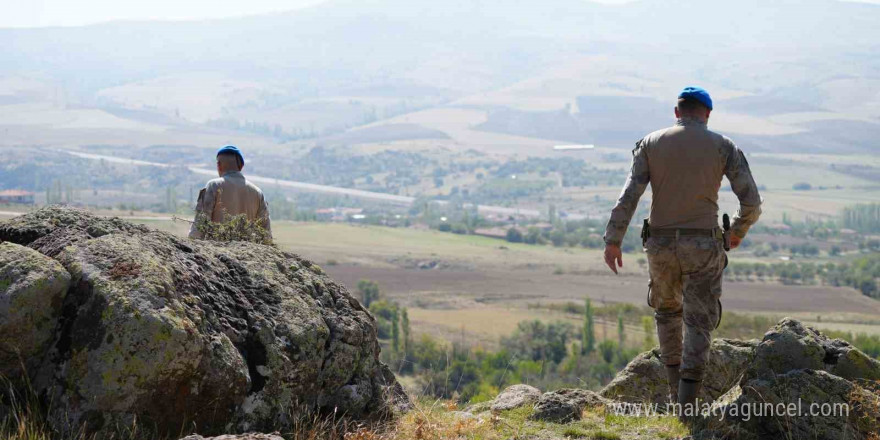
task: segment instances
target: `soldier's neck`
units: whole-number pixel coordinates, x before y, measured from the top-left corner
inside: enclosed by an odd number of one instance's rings
[[[708,122],[707,120],[689,116],[683,116],[677,119],[676,125],[683,126],[688,126],[707,127]]]

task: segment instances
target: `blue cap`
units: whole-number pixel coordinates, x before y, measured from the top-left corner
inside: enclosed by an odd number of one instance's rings
[[[698,101],[708,108],[710,110],[714,109],[713,108],[712,100],[708,92],[702,88],[698,87],[689,86],[685,87],[678,97],[680,99],[693,99]]]
[[[244,165],[245,161],[241,152],[238,148],[232,145],[228,145],[221,148],[217,151],[217,155],[224,154],[234,154],[238,157],[241,162],[242,166]]]

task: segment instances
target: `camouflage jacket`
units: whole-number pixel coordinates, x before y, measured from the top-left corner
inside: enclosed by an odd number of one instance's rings
[[[611,214],[604,236],[606,244],[620,245],[640,199],[650,182],[652,189],[652,201],[650,218],[651,228],[669,228],[710,229],[718,226],[718,194],[722,178],[726,176],[740,203],[731,228],[735,235],[743,238],[760,215],[762,201],[744,153],[728,138],[707,129],[706,123],[682,118],[675,126],[652,133],[637,142],[634,150],[631,170],[621,194]]]

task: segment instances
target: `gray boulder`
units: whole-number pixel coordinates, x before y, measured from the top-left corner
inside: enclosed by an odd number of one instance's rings
[[[227,243],[192,241],[116,219],[103,219],[76,209],[48,208],[0,224],[0,240],[26,245],[56,260],[42,259],[43,271],[52,272],[63,266],[71,279],[50,351],[31,378],[36,391],[54,404],[49,419],[62,433],[86,425],[101,435],[136,422],[145,435],[164,435],[190,428],[207,435],[272,430],[291,425],[291,410],[334,412],[356,418],[381,417],[408,406],[408,399],[390,371],[379,362],[376,323],[369,313],[342,287],[311,262],[272,247],[239,242]]]
[[[644,403],[664,405],[668,402],[668,387],[664,365],[661,363],[659,348],[641,354],[632,361],[605,387],[600,392],[600,396],[617,401],[632,403]],[[716,339],[712,341],[710,358],[706,371],[701,399],[711,403],[738,383],[743,373],[753,358],[757,340],[745,341],[729,339]]]
[[[61,312],[62,305],[70,283],[70,275],[59,263],[31,249],[12,243],[0,243],[0,377],[16,378],[22,374],[22,365],[26,371],[36,370],[52,343]]]
[[[606,405],[611,402],[593,391],[578,389],[563,389],[543,394],[535,405],[534,412],[530,417],[534,420],[558,423],[566,423],[582,419],[582,414],[585,408],[603,405]]]
[[[519,384],[508,387],[495,398],[491,405],[491,411],[497,412],[510,410],[533,404],[538,401],[541,396],[541,391],[533,386]]]
[[[724,426],[719,430],[726,438],[751,439],[790,438],[864,440],[880,432],[880,396],[847,380],[820,370],[808,370],[796,369],[783,374],[750,380],[742,389],[742,393],[735,401],[724,408]],[[811,409],[814,404],[822,405]]]
[[[767,378],[793,370],[803,369],[822,370],[848,380],[862,379],[871,380],[880,380],[880,362],[869,357],[845,341],[838,339],[830,339],[818,331],[791,318],[785,318],[767,332],[755,351],[754,360],[746,371],[742,383],[758,378]]]

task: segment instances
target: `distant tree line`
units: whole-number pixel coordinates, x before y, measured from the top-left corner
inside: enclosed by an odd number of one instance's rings
[[[542,229],[535,226],[509,227],[506,236],[506,240],[513,243],[522,243],[536,245],[551,245],[555,247],[580,247],[592,249],[603,248],[605,244],[603,238],[605,225],[604,221],[588,219],[588,220],[557,222],[552,229]],[[641,249],[642,245],[640,235],[641,229],[630,227],[621,246],[623,252],[631,252]],[[525,233],[520,229],[526,228]]]
[[[855,288],[865,295],[876,298],[880,298],[880,287],[877,282],[880,278],[880,254],[872,253],[860,257],[848,262],[819,264],[807,262],[783,262],[768,264],[764,263],[732,262],[726,270],[725,275],[730,278],[738,280],[755,280],[759,281],[776,280],[784,284],[815,284],[820,282],[832,286],[843,286]]]
[[[864,233],[876,233],[880,232],[880,203],[874,203],[870,204],[858,204],[854,206],[843,209],[843,221],[844,227]]]

